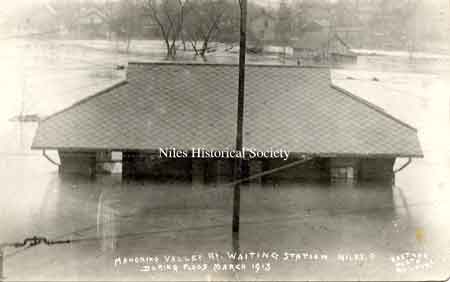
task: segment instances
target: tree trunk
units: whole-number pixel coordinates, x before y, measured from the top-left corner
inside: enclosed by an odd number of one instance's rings
[[[130,50],[131,44],[131,38],[128,36],[126,44],[126,54],[128,55]]]
[[[206,39],[203,44],[203,46],[201,52],[201,56],[204,57],[207,51],[208,47],[208,42]]]
[[[186,42],[183,34],[182,32],[181,38],[183,47],[183,50],[185,53],[187,48],[186,47]]]
[[[169,41],[166,39],[164,39],[164,40],[166,47],[167,55],[166,53],[167,58],[170,58],[171,54],[171,49]]]
[[[194,51],[196,56],[200,55],[199,54],[199,52],[196,46],[197,43],[192,41],[191,40],[191,45]]]

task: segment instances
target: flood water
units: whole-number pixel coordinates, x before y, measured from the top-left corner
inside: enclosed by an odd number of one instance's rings
[[[159,52],[141,53],[128,57],[122,53],[73,46],[72,42],[12,41],[0,46],[2,98],[0,106],[0,243],[19,242],[30,236],[45,236],[52,240],[74,240],[71,244],[41,245],[28,248],[4,247],[3,275],[6,281],[143,280],[386,280],[441,280],[450,276],[450,204],[450,61],[443,59],[410,61],[396,57],[363,57],[356,66],[332,70],[334,83],[382,107],[388,112],[418,128],[424,156],[396,175],[396,185],[368,183],[346,183],[286,182],[243,185],[241,193],[241,227],[239,239],[240,252],[247,257],[233,259],[232,223],[232,188],[223,184],[204,185],[177,181],[123,181],[119,175],[100,175],[94,179],[79,177],[61,177],[57,172],[57,167],[43,157],[42,152],[29,150],[37,124],[12,122],[7,120],[20,113],[48,115],[123,78],[126,72],[115,68],[115,64],[124,64],[128,60],[150,59],[160,56]],[[158,259],[163,268],[155,270],[145,267],[159,263],[148,263],[149,258]],[[396,167],[400,167],[406,160],[397,160]],[[213,60],[225,61],[230,58],[223,56]],[[55,152],[49,152],[50,156],[58,160]],[[230,268],[240,262],[241,269]],[[159,48],[155,42],[150,48]]]

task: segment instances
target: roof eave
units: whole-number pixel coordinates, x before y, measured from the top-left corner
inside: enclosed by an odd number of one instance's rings
[[[354,153],[350,152],[346,153],[324,152],[310,153],[312,152],[290,152],[290,154],[300,156],[307,156],[325,158],[422,158],[424,157],[423,153],[358,153]],[[49,150],[72,151],[94,152],[103,151],[119,151],[123,152],[132,151],[137,151],[151,153],[158,153],[160,149],[128,148],[99,147],[96,148],[92,147],[68,147],[46,146],[32,146],[31,149],[34,150]]]
[[[67,107],[48,116],[40,121],[40,123],[42,123],[68,110],[86,102],[93,98],[98,96],[109,92],[112,90],[124,85],[128,83],[127,80],[121,80],[104,89],[101,90],[87,97],[86,97]]]
[[[334,89],[347,96],[361,103],[374,110],[383,115],[408,128],[417,132],[417,128],[416,128],[405,122],[399,119],[388,113],[382,108],[346,90],[332,83],[329,85]]]

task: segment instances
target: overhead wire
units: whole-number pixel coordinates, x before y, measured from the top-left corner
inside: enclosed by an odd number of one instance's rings
[[[97,225],[90,226],[61,236],[57,236],[51,241],[60,241],[69,244],[75,243],[94,242],[102,241],[108,239],[127,239],[131,238],[138,239],[141,237],[148,235],[172,233],[183,233],[189,231],[198,231],[208,229],[229,228],[231,224],[216,224],[212,225],[198,226],[184,228],[159,230],[136,232],[130,232],[118,235],[112,235],[100,237],[96,236],[71,239],[67,239],[68,236],[79,233],[82,231],[87,231],[96,228]],[[283,218],[274,218],[259,220],[244,220],[240,223],[247,225],[256,225],[278,223],[286,223],[292,221],[304,220],[311,217],[310,211],[324,211],[333,210],[333,216],[360,213],[367,213],[378,212],[379,210],[392,209],[406,209],[409,211],[409,207],[426,207],[438,204],[434,202],[423,202],[421,203],[411,203],[406,206],[383,206],[371,208],[354,209],[340,208],[318,208],[308,209],[309,214],[283,216]],[[3,256],[6,258],[10,258],[34,246],[27,246],[26,248]],[[12,245],[17,244],[16,242],[2,243],[1,245]],[[114,220],[102,224],[108,224],[120,220]],[[65,238],[63,239],[57,239],[59,238]]]

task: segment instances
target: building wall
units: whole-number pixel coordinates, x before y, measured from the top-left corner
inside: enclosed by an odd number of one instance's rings
[[[366,181],[393,181],[394,176],[393,167],[395,162],[395,158],[376,158],[372,159],[360,159],[360,165],[359,178]]]
[[[358,56],[353,54],[348,53],[346,54],[329,52],[329,59],[327,58],[327,54],[326,50],[320,49],[315,50],[311,49],[294,49],[293,53],[295,57],[299,59],[302,64],[326,63],[339,64],[356,64]]]
[[[166,178],[187,179],[191,179],[196,182],[228,181],[231,180],[233,173],[233,161],[229,159],[228,160],[216,159],[192,159],[188,158],[166,159],[167,158],[161,159],[158,154],[153,154],[134,152],[123,152],[122,169],[122,173],[124,177],[144,177]]]
[[[331,57],[331,63],[334,64],[356,64],[357,62],[357,55],[350,55],[342,54],[332,53],[330,57]]]
[[[123,152],[122,163],[122,173],[124,177],[143,177],[181,179],[190,179],[195,182],[230,182],[233,178],[234,159],[192,159],[188,158],[170,159],[161,159],[159,155],[140,152]],[[287,179],[328,180],[339,179],[365,181],[393,181],[394,174],[392,169],[396,158],[315,158],[307,162],[263,176],[250,182]],[[104,152],[71,152],[59,151],[61,161],[60,172],[70,174],[96,175],[99,162],[105,159],[111,159],[110,153]],[[293,159],[286,161],[278,159],[253,159],[245,163],[244,174],[251,176],[269,170],[278,168],[297,160]]]
[[[331,179],[348,179],[362,181],[376,181],[389,182],[393,181],[394,176],[393,167],[395,162],[395,158],[334,158],[329,160],[330,175]]]
[[[277,180],[292,179],[305,179],[314,180],[327,179],[329,178],[328,161],[325,159],[316,158],[308,162],[275,172],[270,174],[263,177],[263,181]],[[262,170],[264,171],[278,168],[288,164],[292,162],[297,160],[293,159],[286,161],[278,159],[267,159],[262,161]],[[250,160],[250,167],[252,166],[252,162],[256,160]]]
[[[138,152],[123,152],[122,169],[122,173],[124,177],[143,177],[143,176],[159,178],[173,178],[180,179],[191,178],[192,163],[190,159],[160,159],[157,155]]]
[[[76,152],[62,151],[58,151],[60,160],[59,172],[65,174],[76,174],[90,176],[94,176],[96,173],[96,152]]]
[[[206,181],[211,182],[228,182],[232,180],[233,176],[234,164],[234,160],[228,159],[214,159],[206,162]]]
[[[360,160],[355,158],[332,158],[328,160],[328,166],[330,174],[330,178],[333,180],[339,179],[352,180],[357,180],[358,178],[360,167]]]
[[[388,182],[392,181],[394,176],[393,167],[395,160],[394,158],[317,158],[303,164],[279,171],[263,177],[263,180],[299,179],[316,180],[335,180]],[[261,166],[261,171],[269,170],[283,166],[294,160],[286,161],[275,159],[271,160],[264,160]],[[250,175],[258,170],[252,169]],[[252,168],[252,161],[250,161],[250,168]]]
[[[323,49],[318,49],[300,48],[294,48],[293,51],[294,56],[301,59],[308,60],[320,59],[320,60],[324,59],[326,55],[326,51]]]

